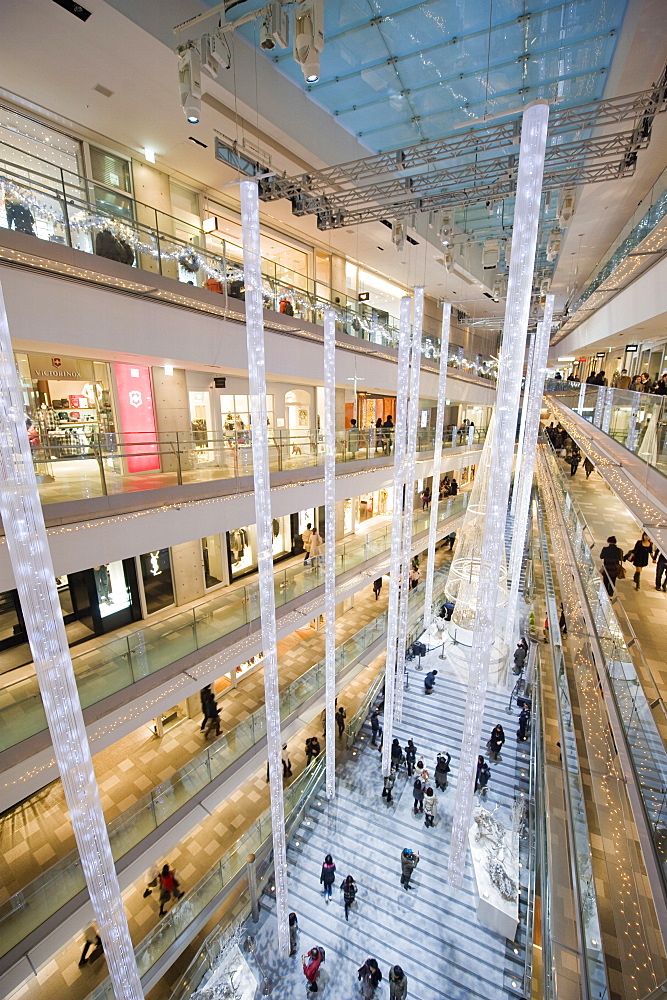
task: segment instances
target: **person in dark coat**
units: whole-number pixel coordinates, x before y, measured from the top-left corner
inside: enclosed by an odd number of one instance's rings
[[[438,672],[437,670],[431,670],[425,675],[424,680],[424,688],[426,694],[432,694],[435,682],[435,678]]]
[[[571,478],[576,474],[581,458],[581,454],[578,448],[574,447],[571,452],[569,461],[571,473],[570,471]]]
[[[588,479],[595,468],[593,464],[587,456],[584,460],[584,470],[586,475],[586,479]]]
[[[513,673],[520,674],[524,668],[527,654],[527,649],[521,644],[518,645],[513,654],[514,664]]]
[[[410,889],[410,881],[413,873],[419,862],[420,858],[419,854],[414,852],[411,848],[404,848],[401,854],[401,885],[406,889]]]
[[[394,738],[392,742],[391,753],[391,762],[392,768],[398,769],[402,763],[403,753],[398,738]]]
[[[373,592],[375,596],[375,600],[377,601],[380,595],[383,585],[383,581],[382,576],[373,581]]]
[[[615,583],[620,571],[623,560],[623,553],[621,549],[617,544],[616,537],[612,535],[607,538],[607,544],[600,550],[600,557],[603,563],[603,581],[607,592],[610,596],[614,594]]]
[[[649,559],[653,554],[653,546],[647,534],[643,532],[641,537],[635,544],[632,550],[626,554],[626,560],[632,562],[635,568],[633,579],[636,591],[640,589],[640,577],[642,569],[648,565]]]
[[[517,739],[521,741],[526,741],[527,737],[527,729],[530,719],[530,712],[526,706],[524,706],[519,717],[519,727],[517,731]]]
[[[205,719],[207,726],[205,734],[207,740],[211,733],[215,729],[215,736],[221,735],[220,712],[212,692],[206,700],[203,707]]]
[[[388,805],[393,801],[392,793],[396,778],[396,768],[392,766],[390,774],[384,777],[383,782],[383,787],[382,796],[385,798]]]
[[[406,1000],[408,984],[407,977],[399,965],[396,965],[390,968],[388,980],[389,980],[389,996],[390,1000]]]
[[[416,754],[417,752],[413,740],[409,739],[405,748],[405,756],[407,768],[407,776],[411,777],[413,773],[416,759]]]
[[[206,708],[205,707],[208,699],[214,697],[210,684],[200,690],[200,700],[203,717],[200,729],[201,732],[205,729],[207,722]]]
[[[494,727],[487,745],[489,752],[490,759],[497,761],[505,741],[504,731],[502,725],[499,724]]]
[[[416,778],[413,785],[413,795],[414,805],[413,809],[415,816],[419,813],[423,813],[424,789],[420,778]]]
[[[378,735],[380,731],[379,713],[378,713],[377,709],[373,709],[371,713],[370,719],[372,732],[372,736],[371,745],[375,746],[376,744]]]
[[[369,957],[364,964],[358,969],[358,979],[361,983],[361,994],[364,1000],[369,1000],[375,995],[375,991],[382,979],[382,974],[375,959]]]
[[[341,884],[341,889],[343,893],[345,912],[345,918],[348,922],[350,908],[356,897],[357,891],[357,887],[352,875],[348,875]]]
[[[483,756],[479,754],[477,765],[474,792],[480,791],[480,795],[485,795],[490,775],[490,769]]]
[[[345,731],[346,710],[342,706],[337,709],[335,713],[335,720],[337,725],[339,737],[342,737]]]
[[[449,492],[449,496],[455,496],[458,494],[459,488],[457,480],[453,477],[450,483]]]
[[[289,915],[289,925],[290,957],[296,954],[298,939],[298,920],[295,912],[291,912]]]
[[[443,752],[437,756],[434,774],[436,788],[444,791],[447,787],[448,775],[450,771],[450,766],[451,754]]]
[[[660,590],[667,591],[667,558],[660,550],[654,550],[653,560],[656,564],[655,590]]]
[[[323,894],[327,903],[329,902],[332,896],[332,891],[335,880],[335,875],[336,867],[330,854],[327,854],[324,861],[321,872],[320,882],[323,886]]]

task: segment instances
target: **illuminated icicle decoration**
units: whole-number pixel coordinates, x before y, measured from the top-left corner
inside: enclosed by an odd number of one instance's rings
[[[474,629],[458,779],[454,808],[448,878],[452,885],[461,885],[466,858],[468,833],[471,823],[476,762],[480,747],[489,667],[496,623],[495,600],[504,535],[514,447],[521,379],[530,306],[548,122],[548,105],[541,103],[528,107],[523,115],[519,159],[512,245],[504,329],[499,364],[499,374],[496,401],[496,435],[491,461]]]
[[[399,599],[399,588],[403,548],[403,505],[402,500],[405,475],[408,393],[410,372],[410,322],[411,300],[406,296],[400,300],[396,415],[394,438],[393,499],[392,527],[390,553],[390,586],[389,590],[387,644],[385,679],[384,730],[383,741],[382,768],[385,777],[391,771],[391,749],[395,701]]]
[[[396,690],[395,694],[394,719],[400,721],[402,716],[408,608],[414,502],[420,379],[422,335],[424,307],[424,287],[418,286],[414,290],[413,325],[411,354],[410,391],[407,415],[407,449],[405,465],[405,479],[403,521],[403,551],[401,571],[401,587],[397,641]]]
[[[522,460],[523,446],[525,434],[526,416],[526,405],[531,389],[531,382],[533,369],[537,331],[531,335],[527,361],[523,397],[524,402],[522,409],[518,441],[514,466],[515,470],[514,479],[514,489],[512,494],[510,510],[512,518],[516,513],[516,507],[518,495],[518,482],[522,465]]]
[[[260,237],[257,183],[243,180],[240,184],[242,227],[250,412],[257,541],[258,584],[264,660],[264,680],[273,846],[276,908],[278,931],[278,951],[285,958],[289,953],[286,845],[284,810],[282,752],[274,584],[273,547],[268,440]]]
[[[0,287],[0,474],[2,481],[0,508],[8,549],[48,726],[87,886],[102,942],[116,1000],[139,1000],[143,994],[104,817],[62,615],[37,483],[27,434],[22,393],[16,369],[4,300]]]
[[[443,303],[443,309],[441,335],[441,350],[434,445],[434,455],[431,496],[431,510],[430,515],[424,603],[424,627],[428,628],[432,619],[433,587],[433,579],[435,568],[435,551],[437,530],[443,441],[447,376],[447,361],[448,357],[451,320],[451,303]]]
[[[335,422],[335,312],[328,308],[324,314],[324,496],[325,518],[325,687],[326,739],[326,793],[328,800],[335,796],[335,760],[336,738],[335,711],[336,683],[335,661],[336,651],[336,629],[335,532],[335,473],[336,451]]]
[[[511,581],[507,611],[505,639],[509,643],[514,634],[521,568],[526,537],[541,411],[555,296],[547,294],[543,320],[538,326],[534,342],[533,363],[530,378],[529,395],[524,394],[525,427],[521,466],[515,474],[516,511],[514,520],[509,570]]]

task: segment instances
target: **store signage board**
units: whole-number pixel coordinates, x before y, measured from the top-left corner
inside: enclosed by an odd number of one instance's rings
[[[636,353],[638,350],[638,346],[637,344],[634,344],[630,345],[626,345],[625,350],[626,353]]]
[[[160,465],[150,371],[148,367],[114,363],[113,367],[119,404],[120,425],[124,436],[130,439],[125,448],[127,459],[127,468],[129,473],[159,471]]]
[[[62,355],[53,356],[28,353],[28,363],[31,378],[36,379],[57,380],[79,380],[92,381],[94,377],[93,361],[86,359],[79,359]]]
[[[368,292],[362,292],[358,294],[358,301],[362,302],[365,301],[369,301],[370,299],[370,293]]]

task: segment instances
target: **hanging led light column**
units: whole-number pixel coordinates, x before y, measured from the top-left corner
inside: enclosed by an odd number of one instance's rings
[[[514,466],[515,471],[514,478],[514,488],[512,494],[510,510],[511,516],[514,517],[516,513],[517,498],[518,494],[517,488],[522,462],[523,444],[525,435],[526,415],[526,402],[529,396],[533,369],[537,331],[530,334],[530,343],[526,367],[526,373],[524,382],[523,401],[518,441]]]
[[[336,496],[335,485],[336,443],[335,432],[335,326],[336,314],[331,308],[324,311],[324,490],[325,524],[325,702],[326,728],[326,793],[328,800],[335,796],[335,713],[336,679],[335,659],[336,655],[336,628],[335,531]]]
[[[431,510],[430,515],[423,619],[425,628],[428,628],[432,620],[433,584],[438,516],[445,410],[446,401],[447,367],[451,320],[451,303],[443,303],[441,335],[441,348],[434,446],[434,456],[431,495]]]
[[[547,294],[543,319],[538,325],[534,342],[533,363],[528,397],[524,392],[524,444],[521,465],[515,474],[515,491],[517,502],[513,529],[509,569],[511,581],[507,610],[505,638],[509,644],[514,632],[521,570],[526,537],[541,412],[555,297]]]
[[[274,584],[273,547],[266,396],[266,385],[259,217],[257,183],[243,180],[240,184],[246,318],[249,391],[257,541],[258,584],[264,660],[264,681],[275,884],[278,933],[278,951],[285,958],[289,953],[286,845],[284,810],[282,752]]]
[[[395,696],[394,719],[400,721],[402,716],[408,611],[414,502],[414,491],[416,461],[422,336],[424,307],[424,288],[419,286],[414,288],[413,323],[409,398],[407,414],[407,449],[405,465],[403,520],[403,559],[401,569],[401,589],[399,607],[399,624],[397,638],[396,692]]]
[[[538,103],[527,108],[523,115],[519,156],[513,234],[504,329],[500,355],[496,400],[495,438],[489,478],[480,567],[460,761],[459,777],[454,808],[448,878],[453,885],[461,885],[466,858],[468,834],[471,822],[476,764],[480,746],[489,667],[496,623],[495,602],[507,514],[507,507],[514,451],[519,398],[531,297],[548,121],[548,104]]]
[[[6,540],[42,700],[73,829],[116,1000],[137,1000],[144,997],[110,846],[64,625],[26,426],[23,399],[14,358],[3,294],[0,287],[0,504]]]
[[[382,762],[382,773],[386,776],[391,772],[391,748],[393,729],[396,683],[397,647],[399,608],[399,595],[403,549],[403,505],[402,501],[405,475],[408,394],[410,371],[410,323],[411,301],[408,296],[401,298],[399,318],[398,359],[396,413],[394,436],[393,504],[390,556],[390,576],[385,684],[384,727]]]

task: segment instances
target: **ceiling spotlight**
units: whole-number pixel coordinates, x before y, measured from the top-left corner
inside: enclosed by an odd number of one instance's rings
[[[293,58],[301,66],[306,83],[316,83],[319,79],[319,55],[324,47],[323,20],[323,0],[301,0],[296,7],[294,14],[293,43]]]
[[[561,251],[562,239],[562,235],[560,230],[554,229],[551,233],[550,237],[547,243],[546,252],[547,261],[553,262]]]
[[[199,123],[201,111],[201,62],[199,50],[193,43],[189,42],[178,50],[179,63],[178,68],[181,103],[188,122],[194,124]]]
[[[283,10],[280,0],[271,3],[260,27],[260,47],[265,50],[272,50],[277,46],[281,48],[287,48],[289,43],[289,21],[287,12]]]
[[[482,257],[483,268],[486,270],[495,268],[498,265],[500,256],[499,243],[498,239],[490,239],[484,242]]]
[[[452,221],[450,216],[445,215],[442,219],[439,230],[439,237],[443,246],[448,246],[450,242],[450,238],[452,234]]]
[[[559,204],[558,212],[558,216],[561,227],[566,227],[571,220],[574,213],[576,193],[574,188],[565,188],[562,192]]]
[[[451,252],[446,252],[443,256],[442,262],[446,272],[451,273],[453,265],[453,256]]]
[[[392,241],[398,252],[403,251],[405,244],[406,234],[405,229],[406,229],[404,221],[397,221],[392,224]]]
[[[228,43],[222,32],[219,30],[213,33],[204,34],[201,39],[201,69],[216,81],[220,70],[229,69],[231,65],[231,54]]]

